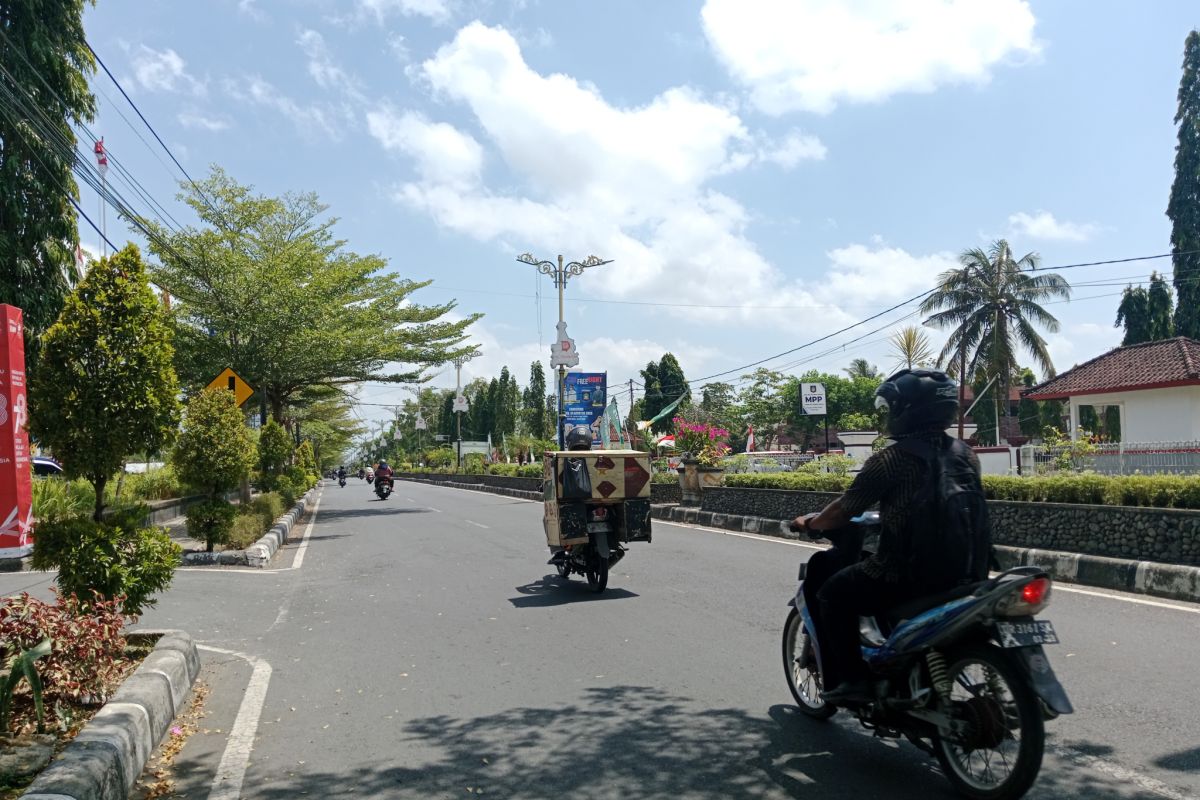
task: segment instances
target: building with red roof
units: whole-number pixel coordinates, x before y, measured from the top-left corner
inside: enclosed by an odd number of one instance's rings
[[[1072,436],[1078,436],[1079,407],[1083,406],[1104,407],[1115,406],[1120,409],[1122,440],[1128,442],[1175,442],[1200,440],[1200,341],[1184,337],[1174,338],[1117,348],[1060,374],[1025,392],[1025,396],[1034,400],[1069,400]]]

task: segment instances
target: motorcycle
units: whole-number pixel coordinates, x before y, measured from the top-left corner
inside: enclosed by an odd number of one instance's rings
[[[393,479],[388,476],[378,476],[374,479],[375,493],[380,500],[386,500],[392,492],[393,488]]]
[[[873,695],[869,701],[844,705],[877,738],[904,738],[937,760],[950,783],[961,795],[978,800],[1006,800],[1023,796],[1036,779],[1043,759],[1045,722],[1074,710],[1042,647],[1059,641],[1050,620],[1034,619],[1050,603],[1052,584],[1049,575],[1036,567],[1016,567],[987,580],[907,602],[881,615],[860,618],[861,649],[872,676]],[[791,692],[803,714],[821,721],[833,716],[840,707],[822,700],[821,655],[812,613],[813,596],[805,591],[807,564],[800,565],[799,584],[783,629],[783,660]],[[877,512],[852,519],[852,529],[822,534],[858,558],[864,533],[879,525]]]
[[[343,475],[338,477],[339,487],[344,488],[346,485],[346,477]]]

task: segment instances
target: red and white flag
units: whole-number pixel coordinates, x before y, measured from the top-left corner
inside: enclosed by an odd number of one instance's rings
[[[98,169],[102,176],[107,174],[108,166],[108,161],[105,149],[103,136],[94,144],[94,151],[96,158]]]
[[[748,431],[747,435],[746,448],[745,452],[749,453],[754,451],[755,447],[755,435],[752,426],[748,426]]]

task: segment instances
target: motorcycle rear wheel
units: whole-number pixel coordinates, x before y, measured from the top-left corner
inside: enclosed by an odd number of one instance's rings
[[[589,559],[585,574],[589,587],[591,591],[598,594],[603,592],[606,588],[609,575],[609,568],[606,560],[593,553]]]
[[[828,719],[836,713],[837,707],[822,700],[819,695],[823,688],[820,673],[815,667],[815,656],[810,638],[799,612],[792,607],[785,623],[782,642],[784,667],[790,690],[801,712],[812,718],[820,720]]]
[[[956,718],[969,720],[966,741],[955,741],[939,736],[933,738],[935,754],[948,780],[960,794],[973,800],[1008,800],[1023,797],[1037,778],[1043,757],[1045,732],[1042,710],[1038,698],[1010,657],[1001,649],[988,645],[977,645],[955,650],[947,654],[948,674],[953,687],[952,701],[956,707]]]
[[[556,563],[556,569],[559,576],[565,579],[569,579],[570,573],[570,568],[565,560]]]

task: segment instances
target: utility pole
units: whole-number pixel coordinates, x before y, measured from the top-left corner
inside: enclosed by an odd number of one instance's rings
[[[557,435],[560,450],[565,448],[564,435],[565,413],[563,399],[567,367],[578,365],[578,354],[573,340],[566,335],[566,325],[564,317],[564,290],[569,277],[582,275],[585,269],[610,263],[612,262],[590,254],[581,262],[573,261],[564,263],[564,258],[560,253],[557,258],[557,263],[545,260],[539,261],[529,252],[516,257],[519,262],[531,265],[543,274],[552,277],[558,293],[558,335],[552,348],[551,367],[558,367],[557,404],[558,408]]]
[[[106,253],[106,177],[108,169],[108,160],[102,136],[94,145],[94,152],[97,163],[97,168],[101,177],[100,208],[101,235],[100,248],[102,259]]]

